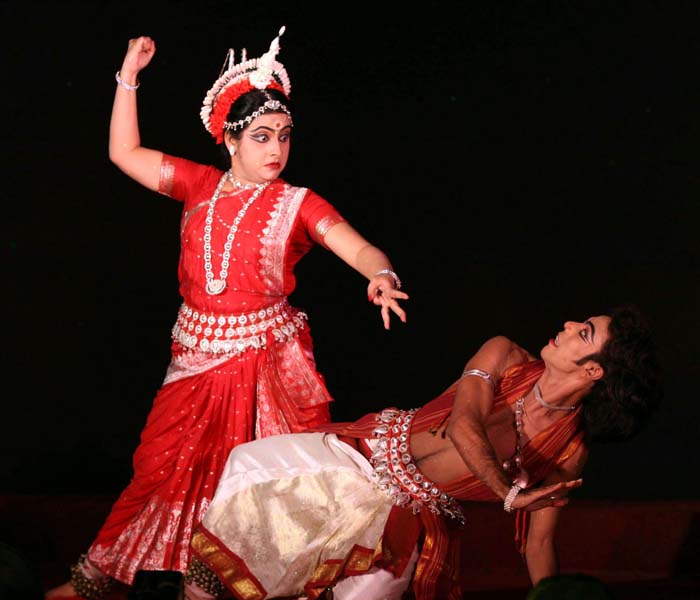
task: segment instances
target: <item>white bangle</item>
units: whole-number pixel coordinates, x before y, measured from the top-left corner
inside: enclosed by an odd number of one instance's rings
[[[386,274],[390,275],[393,279],[395,283],[395,289],[401,289],[402,285],[401,281],[395,272],[390,269],[383,269],[381,270],[374,275],[376,276],[380,276],[378,275]]]
[[[137,81],[135,85],[132,85],[127,83],[121,79],[120,75],[120,71],[115,72],[115,78],[118,84],[124,88],[130,91],[135,91],[139,88],[140,84],[141,83]]]
[[[523,488],[519,484],[515,483],[511,488],[504,500],[503,507],[506,512],[510,513],[513,511],[512,504],[516,497]]]

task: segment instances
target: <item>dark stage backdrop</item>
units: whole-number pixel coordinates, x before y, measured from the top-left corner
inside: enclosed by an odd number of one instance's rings
[[[107,161],[107,137],[115,77],[129,38],[146,33],[155,39],[158,51],[138,90],[143,144],[202,162],[217,162],[218,155],[198,116],[204,94],[218,74],[229,46],[259,56],[284,24],[281,58],[290,73],[296,107],[293,152],[285,178],[326,196],[365,236],[389,253],[410,297],[407,322],[383,331],[377,310],[366,302],[364,279],[319,247],[301,262],[294,302],[309,313],[318,364],[335,398],[333,418],[346,421],[388,404],[409,408],[428,401],[459,376],[467,358],[491,335],[506,334],[536,354],[566,319],[583,319],[623,302],[636,302],[653,321],[666,369],[666,400],[650,429],[629,443],[594,447],[579,496],[591,498],[657,499],[699,497],[694,464],[699,426],[698,217],[700,118],[700,8],[697,2],[543,2],[423,3],[417,10],[351,3],[323,11],[294,8],[305,3],[179,2],[1,2],[2,81],[3,327],[3,381],[0,493],[117,493],[129,480],[131,456],[169,359],[169,333],[179,305],[176,276],[180,204],[140,188]]]

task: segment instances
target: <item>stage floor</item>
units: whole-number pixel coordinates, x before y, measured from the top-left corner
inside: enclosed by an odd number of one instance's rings
[[[558,534],[558,543],[562,572],[588,574],[599,578],[609,586],[617,600],[697,600],[700,596],[700,579],[697,561],[700,554],[700,501],[640,502],[575,500],[563,512]],[[31,564],[45,589],[61,583],[67,579],[68,567],[88,546],[116,498],[105,496],[9,496],[0,496],[0,541],[13,548]],[[528,590],[527,572],[514,544],[513,518],[495,505],[471,504],[466,507],[467,523],[464,535],[462,578],[465,598],[477,598],[485,600],[524,600]],[[110,600],[126,600],[126,590],[121,588],[110,595]]]

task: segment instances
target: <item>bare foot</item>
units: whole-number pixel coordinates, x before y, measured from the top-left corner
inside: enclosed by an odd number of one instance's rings
[[[79,600],[81,597],[78,595],[73,586],[69,581],[60,586],[53,588],[46,593],[45,598],[47,600],[51,600],[53,599],[57,600],[66,599]]]

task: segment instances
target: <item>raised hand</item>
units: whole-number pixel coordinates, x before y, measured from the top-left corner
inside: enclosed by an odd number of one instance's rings
[[[150,37],[144,36],[129,40],[128,47],[120,72],[122,78],[135,78],[139,72],[149,64],[155,53],[156,48],[155,43]]]

